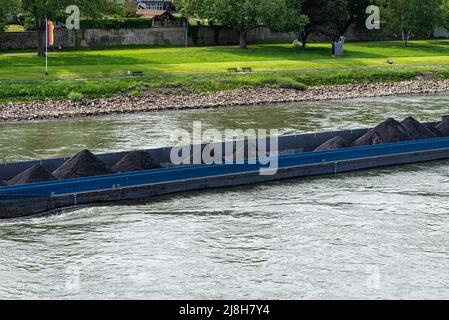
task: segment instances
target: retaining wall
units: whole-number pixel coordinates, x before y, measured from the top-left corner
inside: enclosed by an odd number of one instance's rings
[[[186,30],[182,27],[168,27],[158,28],[154,27],[143,29],[123,29],[113,30],[91,29],[74,30],[58,29],[55,30],[55,47],[79,47],[102,46],[133,45],[184,45],[186,40]],[[206,27],[199,27],[198,29],[189,31],[188,41],[189,45],[220,45],[237,44],[239,41],[239,35],[237,31],[226,29],[213,29]],[[28,31],[26,32],[16,32],[6,33],[0,36],[0,50],[33,48],[37,48],[37,35],[35,31]],[[276,33],[266,28],[261,27],[253,30],[248,33],[248,42],[269,41],[292,41],[298,37],[293,33]],[[368,41],[373,40],[377,37],[377,32],[370,32],[360,31],[353,27],[350,27],[346,35],[348,41]],[[312,41],[329,42],[331,39],[319,34],[312,34],[308,40]]]
[[[0,35],[0,50],[19,49],[30,49],[37,48],[37,31],[26,31],[24,32],[7,32]],[[61,46],[65,47],[69,46],[68,39],[69,32],[65,29],[56,29],[55,32],[54,43],[55,47]]]

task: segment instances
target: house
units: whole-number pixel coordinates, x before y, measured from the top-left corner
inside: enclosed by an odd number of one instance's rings
[[[153,22],[153,27],[179,27],[183,26],[182,21],[178,20],[180,19],[175,19],[175,18],[169,11],[165,10],[138,9],[137,11],[137,15],[142,18],[145,19],[152,20]]]
[[[170,20],[173,16],[166,10],[143,9],[138,9],[137,14],[140,18],[147,19],[157,21],[165,21]]]
[[[161,10],[174,11],[174,7],[172,3],[172,0],[139,0],[138,3],[138,8],[140,9],[157,10]]]

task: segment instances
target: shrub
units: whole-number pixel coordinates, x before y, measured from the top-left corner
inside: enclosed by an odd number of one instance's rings
[[[283,78],[277,81],[277,87],[287,89],[291,89],[300,90],[302,91],[306,89],[306,85],[295,80],[291,78]]]
[[[142,90],[135,89],[129,92],[129,96],[134,97],[139,97],[143,95],[143,94]]]
[[[89,20],[85,19],[80,19],[80,24],[81,28],[86,29],[103,29],[107,30],[116,29],[135,29],[152,28],[153,21],[148,19],[136,18],[117,18],[115,19]]]
[[[68,99],[72,101],[81,101],[83,98],[83,94],[79,93],[80,92],[71,91],[67,96]]]

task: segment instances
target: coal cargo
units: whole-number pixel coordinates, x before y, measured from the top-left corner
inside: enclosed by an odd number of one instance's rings
[[[432,132],[436,137],[444,137],[444,135],[435,127],[438,125],[434,124],[429,123],[425,124],[424,124],[426,128]]]
[[[423,125],[418,121],[412,117],[407,118],[401,122],[402,126],[406,129],[408,134],[414,139],[416,140],[429,139],[435,138],[438,136],[435,134]]]
[[[363,136],[354,142],[352,146],[356,147],[361,146],[366,146],[383,144],[401,142],[409,141],[414,140],[408,133],[406,129],[399,122],[392,118],[389,118],[371,130]]]
[[[94,155],[88,150],[83,150],[77,154],[63,164],[57,169],[52,173],[55,177],[62,180],[80,178],[103,175],[107,175],[115,173],[105,164],[101,161]]]
[[[327,141],[314,150],[316,151],[315,152],[321,151],[342,149],[350,147],[350,143],[346,140],[340,136],[337,136]]]
[[[14,185],[18,185],[34,183],[42,182],[53,181],[57,180],[57,178],[53,176],[50,172],[39,164],[37,164],[19,174],[8,181],[8,185],[12,186]]]
[[[449,136],[449,116],[444,116],[442,122],[437,125],[436,129],[444,136]]]
[[[142,151],[132,151],[125,156],[116,164],[111,168],[115,172],[130,172],[137,171],[150,170],[160,168],[160,165],[155,162],[148,152]]]

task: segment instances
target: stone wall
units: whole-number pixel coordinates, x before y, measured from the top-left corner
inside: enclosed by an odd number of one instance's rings
[[[15,49],[20,49],[35,48],[37,44],[37,36],[36,32],[30,32],[12,32],[4,33],[0,35],[0,50]]]
[[[59,29],[55,30],[55,47],[79,47],[102,46],[131,45],[185,45],[186,30],[181,27],[168,27],[166,28],[130,29],[108,30],[95,29],[73,30]],[[218,45],[235,44],[239,42],[239,36],[237,32],[232,30],[215,30],[205,27],[201,27],[194,35],[191,31],[188,41],[190,45]],[[35,31],[29,31],[27,32],[18,32],[6,33],[0,37],[0,50],[33,48],[37,48],[37,35]],[[252,31],[248,34],[248,42],[265,41],[287,41],[294,40],[295,36],[292,34],[284,34],[274,33],[266,28],[259,28]]]
[[[346,41],[352,42],[351,41],[355,42],[360,41],[367,41],[384,40],[380,38],[381,34],[381,30],[361,30],[357,28],[355,24],[352,24],[345,33]],[[331,38],[322,34],[318,33],[312,33],[307,40],[310,42],[331,42],[332,40]]]
[[[8,32],[0,35],[0,50],[17,49],[32,49],[37,47],[37,32],[33,31],[27,31],[25,32]],[[57,47],[61,46],[66,47],[68,46],[68,31],[65,29],[56,29],[55,32],[54,46]]]
[[[239,43],[239,35],[237,31],[226,29],[218,29],[214,30],[206,27],[200,27],[196,35],[191,37],[190,41],[195,44],[200,45],[218,45],[235,44]],[[269,41],[292,41],[296,38],[295,34],[291,33],[277,33],[273,32],[267,28],[260,27],[249,32],[247,38],[248,42]]]
[[[94,46],[129,45],[185,45],[186,30],[181,27],[170,27],[168,28],[159,28],[137,29],[133,30],[129,29],[109,30],[92,29],[73,31],[69,31],[69,46],[79,46],[83,47]],[[193,44],[202,45],[218,45],[235,44],[239,42],[239,35],[236,31],[223,29],[215,30],[205,27],[200,27],[194,32],[189,32],[188,44],[193,45]],[[296,37],[292,34],[284,34],[274,33],[266,28],[259,28],[251,31],[248,35],[248,42],[263,41],[293,41]]]
[[[435,29],[434,33],[434,37],[439,38],[449,38],[449,33],[447,29],[443,28],[438,28],[436,29]]]
[[[55,47],[79,47],[102,46],[133,45],[184,45],[186,34],[184,27],[165,27],[163,28],[131,29],[108,30],[94,29],[77,30],[55,29]],[[205,27],[200,27],[189,32],[189,37],[188,41],[189,45],[220,45],[237,44],[239,41],[239,35],[235,30],[221,29],[213,29]],[[6,33],[0,37],[0,50],[12,49],[35,48],[37,44],[37,37],[36,32],[24,32]],[[260,28],[252,30],[248,35],[248,42],[269,41],[293,41],[297,36],[293,33],[275,33],[266,28]],[[353,27],[350,27],[346,35],[348,41],[368,41],[375,40],[378,32],[372,32],[360,31]],[[309,41],[329,42],[331,40],[324,36],[315,34],[310,36]]]
[[[73,30],[69,31],[68,45],[72,47],[108,46],[125,45],[180,45],[185,43],[185,32],[183,28],[169,27],[167,28],[128,29],[110,30],[93,29],[79,30]]]

